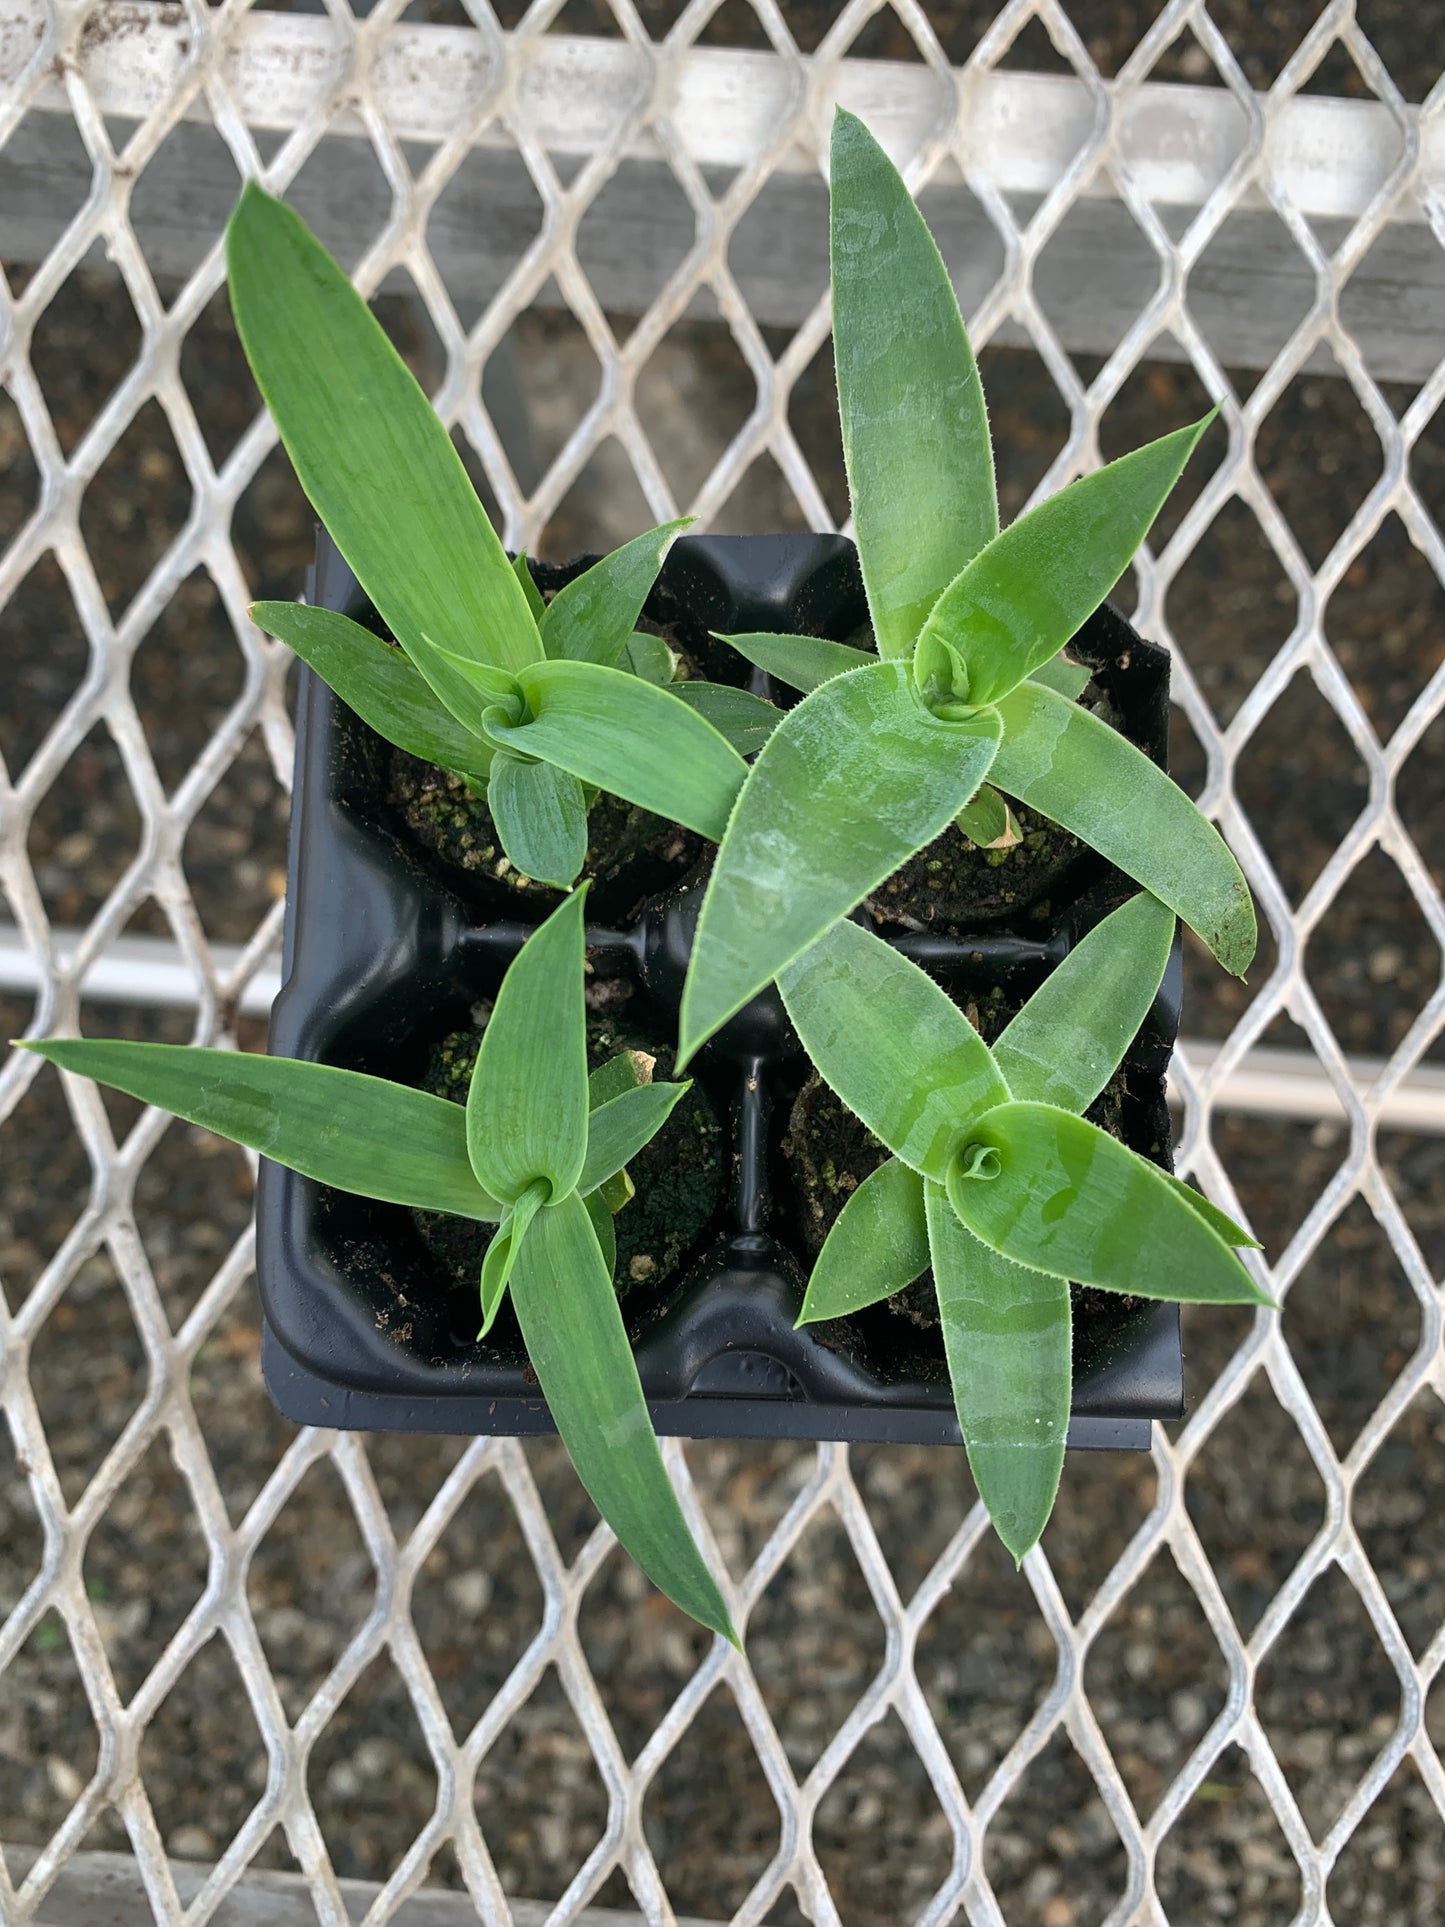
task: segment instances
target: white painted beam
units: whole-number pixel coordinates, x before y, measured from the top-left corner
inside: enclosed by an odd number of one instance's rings
[[[1258,369],[1268,366],[1317,297],[1314,272],[1271,213],[1247,206],[1227,219],[1189,275],[1189,313],[1224,368]],[[1160,262],[1122,200],[1081,198],[1034,264],[1033,287],[1043,311],[1071,353],[1109,354],[1123,338],[1160,283]],[[1445,253],[1428,226],[1404,217],[1389,222],[1337,296],[1339,316],[1378,379],[1426,380],[1445,353]],[[664,161],[636,156],[623,159],[578,231],[579,259],[604,310],[623,317],[641,314],[696,241],[696,216]],[[519,151],[482,142],[432,208],[426,243],[453,300],[468,319],[491,302],[539,228],[542,205]],[[784,169],[772,174],[732,234],[727,263],[751,312],[763,324],[791,327],[803,321],[828,284],[827,192],[816,172]],[[178,281],[190,275],[213,247],[237,192],[236,168],[215,132],[195,122],[182,122],[142,171],[130,200],[130,223],[155,273]],[[83,205],[90,187],[90,163],[72,125],[56,112],[27,114],[0,153],[0,257],[29,264],[41,260],[55,239],[56,209]],[[327,139],[315,150],[289,198],[344,258],[355,259],[391,216],[391,194],[375,162],[363,165],[354,139]],[[1003,242],[978,201],[954,179],[927,187],[920,196],[967,314],[976,312],[1005,270]],[[1315,213],[1315,232],[1328,250],[1349,231],[1347,218]],[[693,293],[684,312],[697,319],[717,316],[716,300],[706,284]],[[1183,200],[1159,209],[1166,229],[1180,233],[1194,209]],[[1021,324],[1005,316],[992,339],[1001,347],[1027,344]],[[1149,347],[1150,358],[1178,361],[1184,352],[1168,334]],[[1049,171],[1024,157],[1012,175],[1041,186]],[[1348,199],[1342,177],[1316,197],[1332,207]],[[1330,351],[1319,345],[1305,367],[1334,373]],[[113,76],[107,91],[136,105],[151,89],[127,95]],[[1025,220],[1038,197],[1018,194],[1012,205]],[[542,306],[561,300],[551,279],[537,298]],[[281,15],[313,34],[328,23]],[[1200,165],[1192,181],[1201,190],[1211,175]],[[0,33],[0,66],[13,40]],[[1173,192],[1189,184],[1175,168]]]
[[[139,936],[120,937],[89,965],[80,983],[79,994],[85,1002],[127,1004],[151,1008],[195,1009],[200,1001],[197,978],[176,945],[168,939]],[[0,990],[34,994],[46,983],[46,971],[12,926],[0,925]],[[280,984],[279,960],[268,965],[249,980],[237,1004],[240,1015],[267,1016]],[[62,977],[71,975],[82,932],[61,929],[54,932],[57,971]],[[238,967],[243,953],[238,946],[214,945],[211,952],[219,979],[226,981]]]
[[[373,69],[376,99],[402,139],[434,144],[463,127],[509,67],[511,89],[502,102],[546,149],[567,157],[593,155],[622,134],[624,155],[659,159],[658,142],[637,109],[667,116],[685,153],[699,166],[733,168],[753,162],[793,113],[807,65],[774,54],[708,47],[638,49],[624,41],[548,35],[495,47],[471,29],[401,24],[386,37]],[[1005,193],[1040,197],[1056,185],[1091,132],[1095,105],[1090,87],[1072,78],[997,71],[966,77],[962,125],[969,164]],[[1300,96],[1273,115],[1268,154],[1278,188],[1311,217],[1355,218],[1388,178],[1401,142],[1392,110],[1377,102]],[[1151,82],[1126,97],[1117,126],[1117,154],[1141,192],[1160,206],[1200,206],[1225,176],[1247,137],[1246,112],[1224,88]],[[220,69],[245,119],[257,128],[289,132],[321,108],[345,71],[346,39],[327,16],[253,11],[241,17],[229,39]],[[139,119],[165,102],[183,81],[193,30],[183,10],[132,0],[113,0],[90,14],[76,63],[104,115]],[[831,95],[862,115],[900,159],[928,140],[949,113],[951,84],[918,64],[844,59]],[[45,0],[4,0],[0,7],[0,90],[12,84],[43,39],[51,14]],[[1445,196],[1445,121],[1436,115],[1424,135],[1421,190]],[[796,145],[777,162],[782,171],[816,172],[816,154]],[[56,75],[41,88],[36,105],[68,113],[63,81]],[[513,147],[513,131],[495,119],[478,136],[483,145]],[[336,132],[360,135],[361,121],[343,107],[332,124]],[[1110,199],[1117,189],[1100,173],[1085,192]],[[1396,218],[1424,219],[1420,196],[1411,195]],[[184,110],[190,118],[209,119],[203,93]]]
[[[34,1927],[152,1927],[155,1917],[136,1857],[123,1852],[79,1852],[66,1861],[39,1907]],[[251,1870],[228,1890],[214,1919],[228,1927],[315,1927],[318,1916],[309,1881],[300,1873]],[[466,1893],[424,1887],[386,1916],[394,1927],[473,1927],[479,1918],[476,1903]],[[344,1878],[336,1883],[349,1918],[356,1923],[373,1908],[383,1890],[379,1883]],[[168,1868],[183,1907],[193,1903],[214,1870],[211,1866],[171,1859]],[[645,1927],[639,1914],[587,1907],[574,1917],[575,1927]],[[555,1915],[551,1904],[512,1899],[508,1902],[515,1927],[543,1927]],[[7,1845],[6,1854],[14,1880],[20,1881],[39,1857],[35,1848]],[[677,1927],[706,1927],[706,1923],[678,1918]]]
[[[1322,1066],[1311,1053],[1263,1048],[1251,1051],[1215,1091],[1215,1109],[1306,1120],[1347,1119],[1345,1108]],[[195,1009],[199,1001],[196,978],[171,941],[146,937],[124,937],[93,962],[79,986],[81,999],[93,1003],[127,1003],[147,1007]],[[1380,1128],[1445,1136],[1445,1069],[1417,1065],[1406,1081],[1378,1106]],[[0,926],[0,991],[36,992],[44,981],[43,972],[12,926]],[[280,986],[279,962],[269,965],[250,980],[238,1005],[242,1014],[265,1017]],[[1356,1057],[1347,1061],[1352,1084],[1363,1096],[1373,1090],[1384,1068],[1383,1061]],[[1220,1053],[1217,1043],[1185,1039],[1179,1044],[1194,1073],[1206,1072]],[[212,956],[223,980],[235,970],[242,954],[237,947],[213,946]],[[61,930],[55,936],[62,971],[68,972],[81,933]],[[1179,1087],[1171,1080],[1171,1097],[1180,1098]]]

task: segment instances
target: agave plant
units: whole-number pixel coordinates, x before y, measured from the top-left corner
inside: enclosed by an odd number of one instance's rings
[[[1071,1397],[1071,1281],[1167,1301],[1270,1304],[1232,1249],[1256,1241],[1202,1196],[1080,1116],[1114,1075],[1159,989],[1176,924],[1170,908],[1142,892],[1102,921],[1048,977],[989,1048],[946,994],[916,965],[856,923],[841,922],[778,979],[788,1013],[821,1076],[892,1154],[847,1200],[816,1261],[798,1323],[845,1316],[902,1290],[931,1265],[955,1403],[975,1480],[1001,1538],[1019,1561],[1038,1539],[1052,1508],[1062,1466]]]
[[[846,468],[876,654],[815,638],[754,635],[728,638],[747,659],[807,694],[774,730],[737,795],[704,902],[682,1008],[679,1062],[954,819],[975,839],[989,844],[1008,831],[1007,797],[1032,806],[1085,841],[1181,916],[1236,975],[1246,970],[1256,943],[1254,911],[1243,877],[1223,840],[1180,789],[1121,736],[1076,703],[1077,673],[1058,653],[1119,580],[1212,418],[1174,432],[1062,490],[1000,532],[983,390],[947,271],[901,177],[861,121],[839,109],[833,128],[831,166],[834,349]]]
[[[683,519],[652,530],[603,558],[543,605],[524,556],[510,562],[435,411],[349,280],[296,214],[252,182],[244,190],[226,231],[230,296],[242,345],[304,490],[393,637],[395,647],[340,613],[290,603],[261,601],[250,612],[258,625],[289,644],[380,736],[459,775],[487,799],[503,850],[522,875],[565,888],[576,879],[586,856],[588,807],[603,790],[717,840],[746,771],[741,750],[758,748],[778,712],[744,691],[697,681],[673,682],[669,653],[635,631],[639,615]]]
[[[688,1083],[639,1082],[630,1052],[587,1074],[584,989],[584,883],[528,938],[505,975],[482,1041],[465,1106],[378,1077],[309,1062],[221,1050],[117,1040],[51,1039],[24,1045],[65,1070],[117,1088],[345,1192],[496,1225],[480,1274],[481,1333],[487,1332],[508,1290],[538,1382],[580,1479],[621,1543],[660,1589],[706,1627],[737,1643],[726,1604],[686,1525],[661,1458],[614,1289],[615,1246],[611,1209],[630,1195],[624,1167],[664,1124]]]

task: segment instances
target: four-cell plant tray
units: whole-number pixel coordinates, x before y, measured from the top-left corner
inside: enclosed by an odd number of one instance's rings
[[[699,1057],[694,1073],[730,1136],[721,1204],[679,1274],[657,1289],[629,1291],[623,1309],[658,1432],[677,1435],[958,1443],[940,1337],[883,1305],[823,1328],[792,1329],[808,1269],[796,1172],[786,1150],[788,1113],[808,1067],[773,992],[743,1011]],[[301,670],[283,983],[272,1014],[272,1051],[420,1083],[433,1047],[495,993],[506,965],[547,908],[533,897],[499,895],[417,846],[388,797],[389,749],[307,670]],[[258,1270],[265,1316],[265,1380],[280,1410],[297,1421],[344,1428],[526,1434],[552,1429],[510,1312],[504,1309],[486,1343],[476,1344],[477,1297],[432,1255],[407,1210],[341,1194],[263,1160],[258,1201]],[[710,641],[710,632],[775,631],[851,637],[867,616],[854,550],[841,537],[683,538],[674,547],[646,612],[715,677],[725,674],[783,702],[793,698]],[[1179,1416],[1183,1394],[1178,1307],[1088,1294],[1075,1319],[1072,1445],[1145,1448],[1151,1419]],[[1081,853],[1046,907],[981,930],[883,929],[962,1002],[1000,984],[1019,998],[1132,886],[1091,853]],[[588,953],[596,970],[629,979],[632,1008],[671,1040],[702,880],[700,872],[636,905],[594,889]],[[1127,733],[1162,765],[1167,737],[1167,657],[1105,607],[1073,642]],[[1178,945],[1163,987],[1124,1071],[1123,1134],[1136,1149],[1167,1162],[1170,1142],[1163,1082],[1180,1012]],[[375,613],[323,533],[309,599],[375,625]],[[563,582],[579,565],[544,576],[544,587]]]

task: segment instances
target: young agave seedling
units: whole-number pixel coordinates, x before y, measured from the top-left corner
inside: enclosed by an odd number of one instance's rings
[[[543,606],[524,557],[511,564],[437,415],[349,280],[293,211],[251,182],[245,189],[226,231],[230,294],[242,345],[302,486],[398,645],[394,648],[340,613],[288,603],[258,602],[252,618],[292,647],[380,736],[459,775],[485,796],[508,860],[525,876],[566,888],[576,879],[586,854],[588,806],[598,791],[607,791],[717,841],[747,768],[740,753],[759,747],[778,712],[744,691],[701,682],[671,682],[671,660],[635,627],[671,541],[688,521],[665,524],[606,556]]]
[[[1087,842],[1184,918],[1231,971],[1242,975],[1255,950],[1255,914],[1241,873],[1222,839],[1182,791],[1128,741],[1074,702],[1084,678],[1058,652],[1102,602],[1134,554],[1212,417],[1148,445],[1065,488],[1000,533],[983,391],[954,293],[939,253],[900,176],[860,120],[839,109],[831,149],[833,314],[837,388],[855,531],[877,654],[814,638],[755,635],[728,638],[751,661],[807,694],[775,729],[747,776],[728,824],[702,910],[682,1007],[680,1064],[745,1002],[955,818],[974,840],[992,844],[1009,829],[1005,795],[1034,807]]]
[[[839,923],[778,981],[787,1010],[821,1076],[893,1154],[850,1197],[823,1246],[807,1288],[799,1323],[844,1316],[901,1290],[932,1265],[956,1409],[976,1482],[1000,1537],[1018,1561],[1035,1544],[1051,1512],[1062,1466],[1071,1395],[1070,1281],[1167,1301],[1270,1304],[1231,1249],[1256,1242],[1207,1200],[1080,1116],[1116,1071],[1157,993],[1172,942],[1175,916],[1165,904],[1142,892],[1095,927],[1025,1004],[989,1050],[962,1012],[924,972],[875,935],[849,922]]]
[[[583,885],[530,936],[505,976],[483,1038],[465,1106],[375,1077],[308,1062],[201,1048],[106,1040],[54,1039],[24,1045],[64,1069],[111,1085],[339,1190],[497,1225],[481,1273],[482,1330],[487,1330],[509,1288],[530,1361],[581,1482],[621,1543],[658,1587],[702,1624],[737,1644],[727,1607],[690,1533],[665,1472],[614,1289],[615,1244],[607,1201],[618,1197],[616,1178],[667,1119],[687,1083],[637,1083],[625,1058],[586,1073]]]

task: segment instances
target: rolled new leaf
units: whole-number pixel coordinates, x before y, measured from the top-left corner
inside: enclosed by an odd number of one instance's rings
[[[957,814],[955,821],[960,831],[980,848],[1012,848],[1022,840],[1018,823],[1005,799],[990,784],[984,784]]]
[[[611,1179],[652,1139],[690,1086],[689,1082],[651,1082],[623,1091],[589,1110],[586,1154],[577,1187],[584,1197]]]
[[[913,854],[937,836],[987,775],[999,736],[998,718],[987,710],[960,721],[943,721],[922,707],[904,663],[878,661],[827,682],[786,715],[752,766],[726,830],[702,907],[680,1012],[680,1066],[721,1025]]]
[[[484,785],[490,768],[491,747],[456,718],[402,649],[388,644],[354,621],[337,612],[296,603],[263,601],[252,605],[250,616],[262,630],[286,643],[365,722],[385,740],[417,757]]]
[[[991,447],[982,388],[949,276],[934,241],[896,169],[861,120],[839,108],[833,126],[830,171],[834,351],[842,436],[860,560],[880,656],[907,655],[939,595],[998,531]]]
[[[949,1166],[948,1198],[965,1225],[990,1248],[1018,1262],[1083,1284],[1164,1301],[1271,1304],[1232,1251],[1198,1211],[1180,1198],[1155,1167],[1087,1121],[1044,1103],[1010,1102],[988,1111],[970,1125],[966,1143]]]
[[[926,1186],[929,1245],[954,1403],[975,1481],[998,1535],[1018,1564],[1036,1544],[1052,1510],[1062,1471],[1071,1402],[1071,1299],[1068,1281],[1018,1264],[985,1246],[961,1223],[940,1186]]]
[[[739,1646],[726,1605],[691,1535],[663,1465],[611,1277],[582,1199],[574,1194],[542,1210],[531,1225],[513,1267],[510,1290],[529,1356],[552,1416],[583,1485],[625,1549],[660,1590],[700,1623]]]
[[[227,225],[226,247],[230,298],[243,349],[304,490],[393,636],[407,649],[422,632],[462,654],[514,669],[542,655],[541,639],[520,585],[450,438],[428,400],[343,272],[293,211],[250,181]]]
[[[1243,977],[1258,941],[1254,909],[1244,877],[1222,837],[1184,793],[1138,749],[1094,715],[1032,681],[1025,681],[997,704],[1005,732],[989,778],[1001,791],[1035,808],[1075,834],[1176,912],[1205,942],[1228,971]]]
[[[941,1184],[962,1131],[991,1107],[1008,1101],[1009,1091],[981,1037],[954,1003],[920,968],[870,932],[846,921],[835,926],[779,978],[779,991],[804,1047],[822,1077],[856,1116],[906,1165]]]
[[[1175,930],[1175,913],[1148,892],[1141,892],[1101,921],[1049,975],[993,1043],[993,1057],[1014,1098],[1049,1103],[1074,1112],[1084,1112],[1114,1074],[1152,1006],[1167,965]]]
[[[22,1046],[67,1070],[112,1087],[249,1148],[320,1183],[375,1199],[492,1223],[503,1216],[504,1204],[477,1181],[467,1156],[465,1111],[458,1104],[373,1076],[314,1063],[207,1048],[100,1039],[49,1039]]]
[[[807,694],[835,676],[875,663],[877,655],[822,637],[750,633],[717,636],[748,661],[785,685]]]
[[[536,1181],[546,1180],[554,1202],[574,1190],[585,1161],[589,1112],[585,1038],[583,886],[571,895],[531,934],[507,970],[484,1032],[472,1076],[466,1109],[467,1148],[479,1182],[510,1205]]]
[[[581,660],[614,666],[629,642],[671,543],[695,518],[687,517],[658,527],[612,551],[561,589],[548,604],[541,621],[541,638],[548,657]]]
[[[500,1224],[484,1255],[480,1280],[482,1322],[477,1334],[478,1343],[486,1337],[500,1307],[526,1233],[538,1210],[547,1202],[549,1187],[545,1180],[538,1180],[529,1186]]]
[[[665,687],[672,683],[677,664],[673,652],[662,637],[634,630],[617,660],[617,665],[644,680]]]
[[[672,693],[619,670],[588,662],[550,661],[531,666],[518,678],[532,716],[513,727],[492,725],[490,732],[495,743],[554,763],[585,782],[719,841],[748,767],[713,726]]]
[[[924,1179],[896,1158],[888,1158],[852,1192],[828,1234],[814,1264],[796,1325],[847,1316],[897,1293],[918,1278],[929,1266],[929,1245],[924,1203]]]
[[[503,850],[513,867],[528,879],[566,889],[575,882],[586,856],[588,837],[588,815],[580,784],[575,776],[548,763],[521,758],[503,749],[494,755],[487,791],[487,804]]]
[[[1101,604],[1139,546],[1213,415],[1158,440],[1061,489],[994,538],[940,594],[923,628],[920,647],[930,638],[957,648],[967,668],[969,702],[993,703],[1052,659]]]

